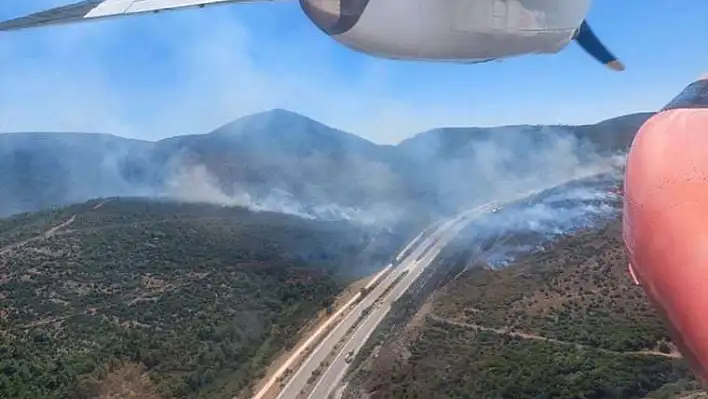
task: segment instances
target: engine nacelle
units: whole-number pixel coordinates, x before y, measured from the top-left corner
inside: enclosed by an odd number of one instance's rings
[[[380,57],[395,59],[417,59],[462,62],[479,62],[531,53],[557,53],[569,43],[589,10],[591,0],[299,0],[303,11],[319,28],[340,43],[352,49]]]
[[[324,32],[349,48],[383,58],[418,60],[434,60],[467,63],[475,63],[533,53],[557,53],[573,40],[597,61],[616,71],[624,70],[624,66],[600,41],[584,18],[589,9],[591,0],[299,0],[301,7],[309,19]],[[85,0],[73,5],[58,7],[0,23],[0,31],[17,30],[50,25],[75,23],[100,18],[116,17],[172,9],[251,1],[247,0]]]

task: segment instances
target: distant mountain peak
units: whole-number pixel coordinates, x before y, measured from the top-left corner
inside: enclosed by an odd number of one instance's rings
[[[287,109],[281,108],[274,108],[269,110],[268,110],[253,114],[253,115],[262,114],[269,114],[274,116],[283,117],[294,117],[299,118],[310,119],[310,118],[296,112]]]
[[[268,110],[262,111],[241,117],[216,129],[213,133],[220,134],[237,135],[261,131],[281,131],[304,130],[320,129],[324,127],[328,129],[332,128],[304,115],[282,108],[276,108]]]
[[[234,122],[242,120],[259,119],[265,118],[266,119],[272,119],[285,118],[297,120],[314,120],[304,115],[284,108],[275,108],[271,109],[257,112],[247,115],[243,116],[235,121]]]

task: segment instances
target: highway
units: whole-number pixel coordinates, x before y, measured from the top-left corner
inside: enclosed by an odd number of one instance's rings
[[[325,399],[335,389],[346,373],[348,365],[345,360],[346,354],[351,351],[356,354],[366,342],[371,335],[390,310],[393,303],[403,295],[451,240],[474,218],[475,214],[481,214],[489,211],[491,207],[481,207],[458,217],[441,232],[439,230],[438,241],[419,261],[415,261],[418,255],[416,250],[407,258],[413,260],[405,263],[406,268],[409,272],[395,287],[382,298],[369,315],[357,328],[351,337],[341,349],[334,360],[330,364],[326,371],[322,373],[318,382],[307,399]],[[417,248],[425,248],[428,243],[423,243]]]
[[[339,316],[353,306],[361,295],[361,293],[357,293],[355,296],[342,306],[332,315],[316,330],[311,334],[307,341],[303,344],[294,352],[290,356],[259,391],[251,399],[261,399],[267,396],[272,388],[286,372],[308,349],[329,327],[331,324],[335,323]],[[378,280],[393,266],[389,264],[374,276],[370,282],[364,288],[368,290],[379,281]]]
[[[495,205],[487,204],[463,213],[454,218],[443,223],[430,235],[418,243],[421,234],[412,241],[414,248],[388,276],[365,296],[321,342],[293,375],[277,397],[279,399],[295,399],[301,397],[301,392],[307,386],[312,374],[330,354],[336,345],[355,324],[366,308],[374,304],[405,270],[409,272],[370,312],[362,322],[337,356],[324,372],[310,397],[319,399],[326,398],[343,376],[348,365],[343,359],[349,350],[357,351],[390,309],[390,304],[402,295],[419,276],[451,239],[476,216],[490,211]],[[408,250],[410,245],[403,250]]]

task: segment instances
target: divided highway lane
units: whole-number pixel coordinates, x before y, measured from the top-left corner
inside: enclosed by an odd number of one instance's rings
[[[252,399],[261,399],[267,396],[274,385],[276,385],[285,372],[291,367],[293,363],[297,361],[310,346],[318,339],[320,335],[324,334],[331,324],[336,323],[338,317],[356,303],[361,294],[357,293],[353,298],[343,305],[327,320],[316,330],[312,332],[308,340],[291,355],[261,388]],[[393,265],[389,264],[383,269],[375,275],[369,283],[364,288],[368,290],[380,280]]]
[[[348,330],[356,321],[364,309],[372,304],[376,298],[381,295],[387,285],[390,285],[400,273],[400,270],[395,269],[367,295],[347,314],[344,317],[320,343],[290,379],[279,395],[277,399],[295,399],[303,388],[307,385],[309,379],[314,371],[319,367],[321,362],[326,358],[339,340],[345,335]]]
[[[413,251],[404,259],[398,267],[394,268],[390,274],[367,294],[355,308],[347,314],[341,322],[326,336],[289,380],[277,398],[282,399],[296,399],[307,384],[312,374],[330,354],[336,344],[344,337],[347,332],[358,320],[364,309],[372,305],[399,276],[404,270],[421,263],[415,261],[431,244],[440,238],[449,229],[454,226],[474,211],[485,212],[492,207],[484,206],[462,214],[458,217],[445,222],[433,233],[417,245]]]
[[[401,250],[394,260],[394,264],[399,264],[401,260],[409,256],[411,249],[423,239],[431,234],[436,231],[439,227],[444,221],[442,220],[438,220],[423,230],[412,240],[407,244],[403,250]]]
[[[307,399],[324,399],[335,389],[346,373],[348,366],[345,360],[347,353],[351,351],[357,353],[365,343],[378,325],[388,313],[393,303],[403,295],[444,248],[474,217],[490,211],[493,206],[483,206],[466,212],[449,222],[444,230],[440,233],[439,238],[420,260],[411,262],[408,266],[409,272],[372,310],[366,319],[362,321],[350,338],[345,344],[320,378],[310,395]],[[429,245],[419,245],[424,248]]]

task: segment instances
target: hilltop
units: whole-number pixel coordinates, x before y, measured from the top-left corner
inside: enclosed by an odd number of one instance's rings
[[[393,250],[389,248],[369,248],[370,233],[345,222],[323,222],[267,212],[253,212],[240,208],[131,199],[107,199],[34,213],[27,213],[0,220],[0,397],[49,398],[76,398],[115,394],[127,389],[144,398],[169,397],[194,397],[225,398],[247,387],[280,350],[297,342],[299,330],[315,315],[331,304],[335,296],[356,276],[354,268],[358,258],[367,252],[371,263],[381,264]]]
[[[105,134],[51,133],[26,133],[0,134],[0,187],[11,188],[0,199],[0,216],[84,201],[99,197],[127,196],[158,197],[250,207],[328,220],[350,220],[358,223],[395,228],[400,222],[419,228],[432,218],[453,213],[469,205],[550,181],[561,182],[572,178],[584,168],[601,168],[607,165],[607,156],[626,147],[641,124],[651,114],[635,114],[584,126],[514,126],[483,128],[443,128],[421,133],[395,146],[375,144],[352,134],[327,126],[307,117],[284,110],[273,110],[244,117],[205,134],[184,135],[158,141],[131,140]]]
[[[493,270],[479,254],[479,244],[464,236],[441,255],[427,283],[419,285],[416,296],[404,295],[358,359],[344,398],[380,398],[403,397],[436,398],[659,398],[680,397],[679,392],[697,391],[698,387],[677,349],[668,337],[666,328],[650,306],[641,289],[632,284],[626,273],[627,261],[621,241],[621,218],[615,218],[603,226],[557,239],[553,244],[518,258],[506,268]]]

